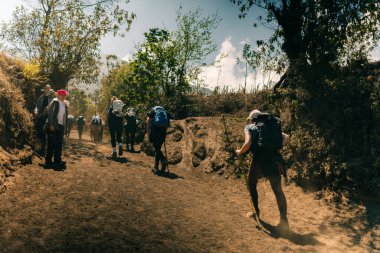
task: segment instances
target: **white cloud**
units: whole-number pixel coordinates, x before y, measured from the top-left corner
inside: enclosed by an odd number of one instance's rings
[[[375,61],[380,61],[380,45],[376,47],[372,52],[370,56],[371,59]]]
[[[204,67],[202,70],[202,77],[205,81],[207,87],[213,89],[217,86],[221,87],[228,86],[229,90],[233,89],[236,90],[244,87],[245,81],[245,65],[237,63],[237,58],[241,58],[242,52],[242,48],[245,43],[249,43],[249,40],[243,40],[238,43],[239,49],[234,46],[231,37],[227,37],[222,44],[219,52],[215,59],[215,64],[210,66]],[[246,80],[248,92],[252,87],[254,88],[258,85],[262,88],[263,83],[267,84],[270,77],[274,81],[279,78],[273,74],[271,76],[267,74],[260,72],[257,73],[255,79],[255,73],[250,70]]]

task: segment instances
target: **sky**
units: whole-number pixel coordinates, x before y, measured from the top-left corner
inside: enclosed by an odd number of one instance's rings
[[[253,28],[253,23],[257,20],[257,16],[263,13],[258,9],[251,10],[245,19],[238,19],[239,10],[236,5],[232,4],[229,0],[132,0],[127,5],[127,9],[135,13],[137,17],[133,22],[130,30],[127,34],[125,38],[107,36],[102,40],[101,47],[102,54],[113,54],[124,59],[130,57],[133,53],[137,43],[143,42],[143,33],[154,27],[165,28],[170,30],[174,30],[176,26],[175,20],[179,7],[182,6],[184,12],[201,8],[205,16],[217,12],[222,19],[213,35],[216,43],[218,47],[217,51],[208,57],[209,62],[219,59],[223,55],[228,55],[222,58],[220,67],[212,66],[204,67],[202,75],[205,79],[206,87],[213,89],[217,85],[222,87],[228,85],[235,89],[244,84],[245,74],[245,67],[236,63],[237,58],[241,56],[242,51],[242,47],[244,43],[254,44],[256,40],[261,39],[265,40],[271,35],[272,31],[260,26]],[[24,0],[1,0],[0,16],[0,20],[5,21],[10,19],[13,11],[17,5],[23,4]],[[250,73],[247,78],[247,87],[249,90],[252,86],[261,85],[271,79],[274,81],[279,77],[273,75],[261,73]],[[372,54],[373,59],[380,60],[380,49],[378,48]]]

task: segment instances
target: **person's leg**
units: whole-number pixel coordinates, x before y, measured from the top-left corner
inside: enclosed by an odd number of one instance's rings
[[[130,131],[130,136],[129,136],[130,138],[131,150],[132,152],[136,151],[134,149],[135,135],[135,131],[131,130],[133,131]]]
[[[54,150],[55,142],[55,132],[50,132],[52,131],[48,130],[47,135],[47,150],[45,158],[45,164],[51,164],[52,162],[52,158]]]
[[[251,166],[248,175],[248,182],[250,194],[254,207],[256,211],[258,219],[260,216],[260,211],[258,203],[258,199],[257,184],[261,174],[261,169],[260,164],[253,159],[251,163]]]
[[[64,127],[61,125],[60,124],[57,132],[56,135],[56,141],[54,151],[54,162],[57,163],[61,163],[62,161],[62,150],[64,135]]]
[[[125,136],[125,140],[126,150],[129,151],[129,136],[128,127],[126,126],[124,126]]]
[[[280,224],[288,226],[287,211],[287,204],[284,192],[283,191],[281,185],[281,177],[280,173],[276,173],[275,175],[269,178],[271,186],[272,189],[275,195],[277,203],[280,213]]]
[[[83,139],[82,138],[82,133],[83,129],[80,127],[78,127],[78,132],[79,140]]]
[[[110,123],[109,125],[109,129],[111,140],[111,145],[113,150],[112,152],[112,156],[115,157],[116,157],[116,138],[115,136],[116,132],[115,127],[113,123]]]
[[[123,126],[122,121],[120,122],[119,123],[116,128],[116,132],[117,140],[119,148],[119,156],[122,156],[123,155],[123,151],[122,147],[123,143],[122,140],[123,130]]]

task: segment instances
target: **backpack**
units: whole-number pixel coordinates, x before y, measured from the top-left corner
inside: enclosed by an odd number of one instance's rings
[[[92,125],[101,125],[102,124],[101,119],[99,116],[93,116],[91,122]]]
[[[268,113],[263,113],[258,115],[256,119],[254,119],[254,126],[257,133],[253,133],[253,129],[250,129],[251,135],[253,137],[253,142],[250,149],[254,152],[259,150],[272,151],[276,151],[282,148],[282,136],[281,123],[280,119],[275,117]]]
[[[112,112],[116,115],[115,116],[119,117],[123,117],[123,111],[124,103],[120,100],[115,100],[112,102],[112,106],[113,110]]]
[[[153,117],[152,122],[152,126],[163,128],[168,128],[169,126],[169,121],[167,113],[164,109],[163,107],[157,106],[152,109],[155,111],[154,119]]]
[[[126,117],[126,122],[128,126],[136,126],[137,124],[136,112],[134,108],[129,108],[127,111],[126,115],[125,119]]]

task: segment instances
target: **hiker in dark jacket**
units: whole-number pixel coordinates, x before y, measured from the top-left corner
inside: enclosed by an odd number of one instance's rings
[[[119,149],[119,153],[118,151],[119,156],[123,156],[122,142],[123,126],[123,122],[122,107],[121,109],[119,108],[123,106],[122,101],[117,99],[114,95],[111,99],[111,104],[108,113],[108,117],[109,131],[111,136],[112,154],[112,158],[116,158],[117,157],[116,148],[116,142],[118,143]]]
[[[83,115],[84,114],[80,114],[77,118],[76,122],[77,126],[78,133],[79,139],[80,140],[82,140],[82,136],[84,129],[86,125],[86,121]]]
[[[63,140],[66,128],[68,113],[68,109],[67,102],[65,99],[68,94],[66,90],[58,90],[57,92],[58,98],[53,99],[53,101],[47,106],[48,117],[45,128],[47,132],[48,138],[48,144],[47,151],[45,159],[45,166],[49,167],[53,165],[62,166],[66,164],[61,158],[62,152]],[[51,162],[54,154],[54,164]]]
[[[167,128],[169,127],[171,116],[170,114],[166,112],[164,108],[159,106],[155,106],[146,114],[148,115],[147,122],[147,131],[148,141],[152,143],[154,147],[155,153],[155,162],[153,172],[156,176],[158,174],[159,164],[160,160],[162,165],[161,171],[165,171],[168,165],[167,159],[164,155],[161,150],[162,146],[164,143],[166,138]]]
[[[73,125],[75,121],[75,119],[73,115],[68,115],[67,119],[66,136],[69,140],[71,131]]]
[[[124,125],[125,131],[125,136],[126,150],[128,151],[135,152],[134,145],[135,140],[135,136],[137,129],[137,121],[139,120],[137,117],[137,113],[135,109],[131,107],[127,109],[124,117],[125,121]],[[130,143],[130,148],[129,146]]]
[[[41,144],[40,149],[38,153],[43,156],[45,155],[46,149],[46,141],[47,137],[46,132],[44,129],[44,126],[47,118],[44,112],[46,107],[50,104],[54,97],[54,91],[52,90],[50,85],[46,85],[42,91],[44,92],[38,99],[36,103],[36,107],[34,111],[34,112],[36,116],[36,128],[37,136]]]
[[[258,204],[258,196],[257,187],[258,179],[262,176],[266,177],[269,179],[271,187],[275,195],[280,213],[280,221],[279,226],[287,228],[289,225],[287,215],[287,206],[286,199],[281,186],[281,175],[283,171],[281,163],[283,160],[278,150],[274,151],[269,151],[257,150],[259,151],[254,151],[251,166],[248,175],[248,181],[250,193],[258,218],[260,215]],[[241,149],[236,150],[236,154],[239,156],[250,150],[252,145],[256,142],[255,138],[257,138],[257,128],[254,121],[261,112],[257,110],[252,110],[247,119],[249,124],[244,128],[245,142]],[[282,134],[282,146],[289,142],[289,136],[283,133]]]

